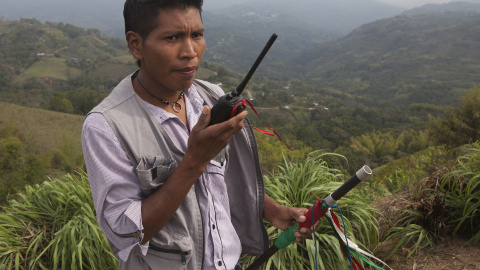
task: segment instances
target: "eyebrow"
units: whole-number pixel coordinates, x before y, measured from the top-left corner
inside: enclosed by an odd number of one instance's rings
[[[169,35],[177,35],[184,34],[187,32],[183,30],[165,30],[167,31],[163,31],[162,34]],[[192,31],[192,33],[203,32],[205,32],[205,29],[203,28],[199,28],[199,29]]]

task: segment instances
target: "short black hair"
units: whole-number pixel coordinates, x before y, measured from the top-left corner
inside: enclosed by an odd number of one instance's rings
[[[156,19],[160,10],[173,9],[186,9],[192,7],[198,9],[200,13],[202,12],[203,0],[126,0],[123,13],[125,24],[125,35],[129,30],[138,33],[144,40],[148,35],[156,26]]]
[[[156,27],[157,17],[160,10],[175,9],[185,9],[192,7],[198,9],[200,16],[202,12],[203,0],[126,0],[123,12],[125,24],[125,34],[130,31],[132,31],[140,35],[144,41],[152,30]],[[137,64],[140,68],[140,60],[137,60]]]

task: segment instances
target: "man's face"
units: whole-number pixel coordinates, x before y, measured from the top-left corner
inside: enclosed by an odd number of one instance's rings
[[[144,41],[143,48],[143,54],[141,70],[143,77],[149,81],[149,85],[156,87],[153,91],[167,95],[172,94],[172,91],[179,91],[188,89],[192,84],[205,50],[206,44],[204,38],[204,29],[200,13],[196,8],[189,8],[185,10],[179,9],[161,10],[157,18],[157,27],[151,31]]]

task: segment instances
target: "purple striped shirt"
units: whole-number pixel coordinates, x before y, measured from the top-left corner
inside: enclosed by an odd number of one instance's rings
[[[98,113],[92,113],[86,119],[83,127],[82,136],[83,150],[94,202],[97,213],[97,221],[110,242],[114,246],[120,251],[116,254],[121,260],[126,261],[132,249],[140,249],[141,254],[146,255],[148,248],[148,243],[142,246],[137,238],[121,238],[112,233],[109,226],[118,234],[126,234],[143,230],[141,214],[141,201],[145,198],[141,197],[140,185],[134,168],[115,134],[102,114]],[[234,269],[241,253],[241,243],[231,222],[230,210],[227,192],[223,176],[226,165],[211,161],[203,175],[199,177],[195,183],[195,188],[203,218],[205,246],[204,269]],[[148,108],[162,125],[172,140],[179,149],[185,152],[187,147],[189,131],[178,117],[146,102]],[[185,108],[189,127],[195,126],[202,111],[204,102],[193,85],[185,93]],[[223,95],[223,91],[218,87],[219,94]]]

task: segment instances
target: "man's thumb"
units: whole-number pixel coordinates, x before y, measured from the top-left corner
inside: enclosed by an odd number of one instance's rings
[[[209,106],[205,105],[204,104],[202,112],[197,123],[197,125],[203,129],[203,128],[207,127],[210,121],[210,110]]]
[[[307,211],[307,209],[305,209],[299,208],[301,209],[296,209],[295,214],[297,215],[294,217],[297,222],[301,223],[305,221],[306,221],[306,217],[305,214]]]

